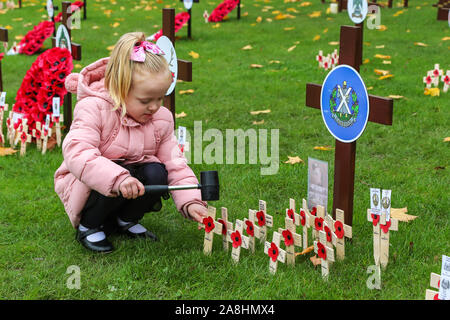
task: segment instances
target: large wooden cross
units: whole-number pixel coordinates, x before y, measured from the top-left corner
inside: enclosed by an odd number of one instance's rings
[[[343,210],[345,214],[345,224],[352,226],[353,210],[354,185],[355,167],[356,141],[349,143],[343,143],[336,139],[335,144],[335,158],[334,179],[333,202],[333,218],[337,208]],[[363,45],[360,39],[360,28],[351,26],[341,26],[340,37],[339,63],[351,66],[359,72],[360,62],[358,54],[359,46]],[[386,125],[392,125],[393,109],[393,99],[369,95],[370,108],[368,121]],[[320,109],[321,90],[322,86],[318,84],[307,83],[306,88],[306,106],[318,109]]]
[[[8,42],[8,30],[5,28],[0,28],[0,42]],[[1,60],[0,62],[0,93],[3,92],[3,84],[2,77]]]
[[[450,7],[450,0],[439,0],[439,2],[431,6],[439,8],[438,9],[437,16],[437,20],[440,20],[447,21],[448,19]]]
[[[72,121],[72,96],[70,92],[67,92],[64,98],[64,103],[63,101],[65,119],[66,131],[69,131]],[[63,1],[62,4],[62,23],[66,28],[68,32],[70,39],[71,37],[71,29],[69,25],[68,27],[68,22],[72,14],[71,7],[71,2]],[[81,45],[71,42],[71,46],[72,56],[74,60],[81,60],[82,56],[81,55]],[[54,48],[56,45],[56,37],[52,37],[52,44]]]
[[[163,32],[163,35],[169,38],[175,48],[175,8],[163,8],[162,16],[163,24],[162,28]],[[185,81],[192,82],[192,62],[178,59],[178,79]],[[171,111],[174,118],[174,124],[175,122],[175,90],[169,95],[164,97],[164,106]]]

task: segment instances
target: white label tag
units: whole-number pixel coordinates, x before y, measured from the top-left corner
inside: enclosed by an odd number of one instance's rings
[[[442,263],[440,279],[439,293],[438,298],[441,300],[450,300],[450,257],[443,255],[442,258]]]
[[[52,108],[53,116],[55,117],[59,117],[60,115],[60,97],[53,97],[52,104]]]
[[[186,142],[186,127],[180,126],[178,128],[178,143],[180,146],[184,146]]]
[[[382,190],[382,196],[381,201],[382,209],[382,213],[384,213],[386,218],[386,222],[390,220],[391,200],[391,190]]]
[[[48,114],[47,113],[44,127],[47,131],[49,129],[50,121],[50,115]]]
[[[1,92],[0,99],[0,105],[1,107],[5,106],[6,102],[6,92]]]
[[[370,188],[370,202],[371,212],[376,215],[380,215],[381,213],[381,193],[380,189],[372,188]]]

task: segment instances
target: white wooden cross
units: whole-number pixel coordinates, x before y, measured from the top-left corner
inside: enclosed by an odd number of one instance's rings
[[[344,211],[336,208],[336,220],[333,220],[331,216],[327,215],[326,219],[326,223],[333,233],[333,243],[336,247],[336,255],[338,260],[343,260],[345,257],[345,238],[352,238],[352,227],[344,223]]]
[[[32,136],[36,139],[37,149],[40,150],[41,150],[42,144],[42,129],[41,124],[40,122],[36,122],[36,127],[32,132]]]
[[[223,233],[222,232],[222,224],[217,221],[215,221],[216,209],[215,207],[209,206],[208,207],[208,211],[207,215],[208,216],[203,219],[203,224],[205,229],[204,244],[204,250],[203,250],[206,255],[210,254],[212,250],[213,240],[214,233],[219,234]]]
[[[443,88],[443,92],[447,92],[450,86],[450,70],[447,70],[445,75],[442,75],[441,80],[444,83]]]
[[[249,247],[249,239],[248,237],[243,235],[243,221],[238,219],[237,219],[235,223],[235,230],[228,230],[230,242],[232,242],[233,249],[232,250],[231,255],[234,262],[237,263],[239,262],[240,256],[241,247],[248,249]]]
[[[63,114],[60,114],[60,116],[52,116],[52,122],[54,122],[55,129],[56,135],[57,146],[61,146],[61,122],[65,121],[64,120],[64,118]]]
[[[221,209],[221,219],[218,219],[218,222],[222,224],[222,235],[223,247],[225,251],[228,251],[229,247],[228,230],[230,230],[234,227],[232,223],[228,221],[228,215],[227,208],[223,207]]]
[[[282,249],[280,247],[280,243],[281,237],[280,233],[276,232],[273,233],[273,238],[272,242],[265,241],[264,253],[270,256],[269,265],[269,269],[270,273],[275,274],[277,270],[277,267],[278,261],[285,263],[286,259],[286,252]]]
[[[320,62],[319,63],[319,67],[322,68],[323,66],[323,52],[324,51],[320,50],[318,55],[316,57],[316,61]]]
[[[296,233],[296,227],[294,222],[291,218],[287,217],[285,219],[285,229],[279,228],[278,231],[283,237],[286,248],[286,255],[287,265],[295,266],[295,246],[302,247],[302,236]]]
[[[313,228],[313,236],[316,241],[318,237],[318,233],[323,230],[323,228],[325,220],[325,209],[323,206],[319,205],[317,207],[317,216],[311,216],[310,224]]]
[[[437,79],[436,82],[438,82],[439,81],[439,77],[443,75],[443,70],[440,69],[439,66],[440,68],[439,64],[435,64],[434,68],[432,72],[433,72],[433,77]],[[437,87],[437,84],[436,85]]]
[[[439,289],[440,283],[440,275],[435,273],[431,273],[430,280],[430,285],[432,288]],[[425,300],[439,300],[439,291],[432,290],[428,289],[426,289],[426,293]]]
[[[391,217],[388,222],[385,213],[382,213],[380,219],[380,261],[382,268],[386,268],[389,258],[389,239],[390,231],[398,231],[398,220]]]
[[[31,142],[31,136],[32,135],[28,134],[28,128],[27,121],[28,120],[24,119],[21,126],[22,128],[21,132],[19,135],[20,140],[21,144],[20,153],[21,156],[24,156],[26,152],[26,149],[27,143]]]
[[[295,225],[299,226],[300,224],[300,217],[298,213],[296,213],[295,206],[295,200],[291,198],[289,200],[289,209],[286,209],[286,216],[292,219]]]
[[[47,149],[48,138],[51,137],[52,133],[52,129],[49,124],[50,124],[50,115],[47,115],[45,124],[44,125],[42,130],[42,134],[41,134],[43,142],[42,147],[42,154],[45,154]]]
[[[260,234],[261,228],[254,224],[257,219],[256,216],[256,210],[249,209],[249,219],[245,218],[244,221],[244,227],[246,228],[246,232],[248,236],[249,240],[249,249],[253,254],[255,251],[255,237],[258,238]]]
[[[259,210],[256,214],[256,223],[260,228],[259,233],[259,238],[262,244],[265,242],[267,238],[267,227],[272,227],[273,225],[273,217],[267,214],[266,202],[262,200],[259,200]]]
[[[376,265],[380,265],[380,217],[382,216],[372,213],[371,209],[367,209],[367,220],[373,224],[373,242],[374,260]]]
[[[324,280],[328,280],[329,270],[329,262],[334,262],[335,260],[334,255],[334,251],[333,247],[326,246],[326,235],[324,231],[319,231],[319,241],[314,241],[314,251],[318,256],[321,260],[322,278],[323,276]]]
[[[428,71],[426,77],[423,77],[423,83],[427,84],[426,85],[426,88],[430,89],[433,83],[433,73],[432,71]]]

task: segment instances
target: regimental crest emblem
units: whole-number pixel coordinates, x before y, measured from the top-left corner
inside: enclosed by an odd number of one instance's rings
[[[353,88],[346,82],[348,81],[343,81],[342,87],[339,83],[334,87],[330,95],[330,99],[329,104],[332,117],[336,122],[339,125],[344,128],[352,126],[356,121],[358,115],[359,109],[359,103],[357,94]]]

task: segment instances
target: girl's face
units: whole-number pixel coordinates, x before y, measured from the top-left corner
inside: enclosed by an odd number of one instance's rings
[[[126,105],[127,114],[140,123],[146,123],[151,117],[161,107],[162,101],[167,91],[171,84],[171,77],[165,72],[154,73],[146,72],[136,72],[133,74],[132,85],[130,91],[125,101]]]

